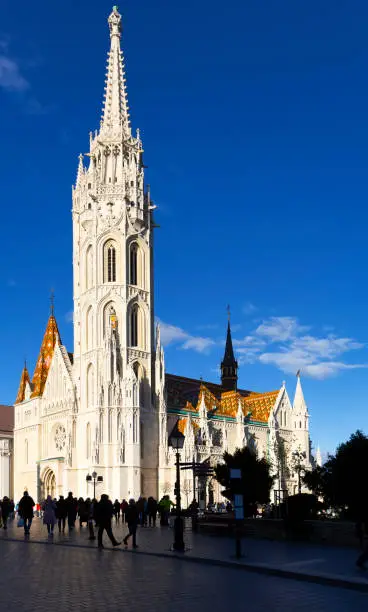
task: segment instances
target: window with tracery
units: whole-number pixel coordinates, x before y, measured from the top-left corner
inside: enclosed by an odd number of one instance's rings
[[[130,272],[129,276],[130,278],[130,284],[133,285],[137,285],[138,283],[138,270],[137,266],[138,260],[138,245],[135,243],[133,243],[130,248]]]
[[[116,282],[117,278],[117,252],[116,245],[114,241],[110,240],[105,244],[104,249],[104,282]]]
[[[60,425],[58,426],[57,426],[55,431],[54,440],[57,451],[61,452],[64,448],[66,443],[66,430],[64,426]]]
[[[134,347],[138,346],[138,318],[139,310],[138,312],[138,307],[136,304],[132,307],[131,311],[130,320],[130,340],[131,340],[130,344],[133,348]]]

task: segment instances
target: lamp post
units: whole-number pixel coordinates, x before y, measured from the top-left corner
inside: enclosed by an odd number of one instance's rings
[[[294,463],[294,467],[297,472],[298,476],[298,493],[300,496],[301,492],[301,473],[304,469],[303,463],[306,458],[306,452],[304,451],[297,450],[292,453]]]
[[[96,471],[93,471],[91,476],[89,473],[86,477],[86,479],[87,483],[91,483],[93,480],[93,492],[94,490],[93,497],[95,500],[96,496],[96,483],[103,482],[103,476],[98,476]]]
[[[183,519],[181,515],[181,502],[180,479],[180,450],[184,447],[185,436],[179,430],[177,422],[170,436],[169,443],[176,452],[176,484],[175,488],[176,502],[176,516],[174,524],[174,539],[173,550],[180,552],[184,552],[185,548],[183,537],[184,527]]]

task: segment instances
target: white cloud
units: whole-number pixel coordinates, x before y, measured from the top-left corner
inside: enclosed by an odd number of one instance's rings
[[[274,351],[266,350],[257,356],[261,363],[274,365],[285,373],[294,374],[300,369],[304,375],[319,379],[327,378],[345,370],[368,367],[368,364],[352,364],[346,363],[336,358],[347,352],[363,348],[364,344],[348,337],[339,337],[332,334],[322,337],[301,334],[311,327],[301,326],[295,317],[273,317],[261,323],[254,333],[260,336],[263,340],[267,339],[267,347],[277,344]]]
[[[247,302],[242,308],[243,314],[248,315],[253,314],[256,310],[257,312],[257,307],[252,303],[251,302]]]
[[[182,329],[176,326],[159,321],[160,327],[162,345],[166,346],[170,344],[178,344],[180,349],[189,350],[193,350],[200,353],[207,352],[212,346],[216,344],[213,339],[206,337],[194,336],[186,332]]]
[[[4,55],[0,55],[0,87],[8,91],[23,92],[29,88],[29,83],[21,73],[18,63],[14,60]]]
[[[295,317],[271,317],[271,318],[262,322],[255,331],[256,334],[267,338],[272,342],[286,341],[300,333],[309,329],[309,327],[301,326]]]

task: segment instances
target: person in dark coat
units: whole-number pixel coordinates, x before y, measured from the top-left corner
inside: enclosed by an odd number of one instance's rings
[[[58,528],[59,532],[63,531],[64,532],[65,531],[65,527],[67,514],[67,506],[66,501],[64,498],[64,496],[60,495],[59,499],[56,503],[56,514],[58,522]]]
[[[4,497],[1,503],[0,502],[2,521],[4,530],[7,530],[7,523],[9,516],[11,513],[11,504],[9,499],[6,495]]]
[[[120,518],[120,513],[121,509],[120,502],[116,499],[114,503],[114,515],[117,522],[119,522]]]
[[[130,499],[129,504],[126,510],[125,515],[125,519],[128,525],[129,533],[124,539],[124,545],[127,546],[129,537],[132,536],[133,540],[133,548],[138,548],[136,541],[136,534],[139,517],[139,509],[136,504],[134,499]]]
[[[73,497],[73,493],[69,491],[66,501],[67,513],[68,523],[68,527],[70,531],[74,529],[77,513],[77,503],[75,499]]]
[[[114,547],[118,546],[122,543],[116,540],[114,536],[112,531],[111,522],[114,510],[113,505],[107,494],[102,494],[100,501],[97,505],[96,511],[96,515],[98,526],[98,548],[103,550],[103,534],[104,530],[105,530],[112,543]]]
[[[147,511],[149,523],[149,526],[153,525],[154,528],[156,525],[156,521],[158,505],[157,501],[156,501],[152,496],[148,498],[147,503]]]
[[[83,523],[89,524],[88,523],[88,511],[86,503],[83,499],[84,498],[79,498],[78,503],[78,512],[79,518],[80,526],[81,528]]]
[[[28,491],[25,491],[19,503],[18,510],[18,515],[23,519],[24,523],[24,531],[25,535],[29,535],[33,517],[33,510],[35,503],[33,499],[29,495]]]

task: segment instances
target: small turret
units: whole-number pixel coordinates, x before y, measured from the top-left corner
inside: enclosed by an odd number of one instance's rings
[[[230,319],[230,310],[228,310],[228,322],[226,343],[224,357],[221,363],[221,376],[222,386],[227,390],[237,390],[237,385],[238,377],[237,373],[238,369],[238,364],[235,359],[234,354],[231,334]]]

